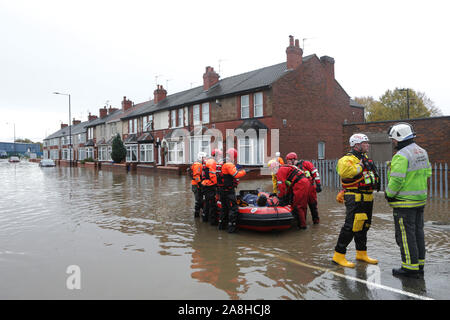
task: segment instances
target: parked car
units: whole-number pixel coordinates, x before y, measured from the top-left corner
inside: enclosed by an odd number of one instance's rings
[[[16,156],[11,156],[8,161],[11,162],[20,162],[20,158]]]
[[[42,167],[54,167],[56,165],[54,161],[51,159],[44,159],[40,161],[39,166]]]

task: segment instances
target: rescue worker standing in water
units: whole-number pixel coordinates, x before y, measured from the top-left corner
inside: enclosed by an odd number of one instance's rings
[[[376,169],[372,161],[368,159],[367,154],[369,147],[369,140],[366,135],[358,133],[351,136],[349,140],[351,151],[338,160],[337,171],[341,178],[342,185],[345,190],[344,197],[346,209],[346,215],[345,222],[340,232],[332,261],[342,266],[353,268],[355,264],[346,260],[345,255],[348,244],[354,239],[356,247],[356,259],[372,264],[377,264],[378,260],[368,257],[366,244],[367,242],[367,233],[370,227],[372,218],[373,202],[373,193],[374,189],[379,189],[379,179],[376,173]]]
[[[209,221],[211,225],[217,225],[217,215],[216,192],[217,183],[216,168],[216,161],[212,158],[206,160],[205,165],[203,169],[202,176],[202,188],[203,194],[205,198],[205,209],[202,215],[203,222],[207,222]]]
[[[400,268],[396,268],[392,270],[394,276],[403,276],[415,278],[424,273],[425,255],[424,222],[424,209],[427,199],[428,179],[431,175],[432,171],[427,152],[413,141],[416,136],[412,126],[407,123],[397,123],[389,129],[388,134],[398,152],[393,156],[388,177],[389,181],[385,193],[386,198],[393,211],[395,226],[395,238],[397,243],[400,248],[402,264]]]
[[[280,205],[284,205],[291,204],[293,208],[293,214],[296,219],[299,229],[306,229],[306,216],[308,192],[309,191],[310,183],[302,171],[295,166],[287,164],[279,167],[279,168],[276,174],[277,181],[278,197],[280,200]]]
[[[317,193],[322,191],[321,186],[320,176],[318,172],[317,168],[315,168],[312,162],[303,160],[299,161],[296,152],[290,152],[286,157],[287,163],[297,166],[301,170],[302,170],[310,182],[310,186],[308,194],[308,205],[311,211],[312,219],[314,224],[319,224],[320,221],[319,216],[318,208]]]
[[[228,220],[228,233],[233,233],[237,231],[238,208],[235,190],[237,184],[235,180],[243,177],[247,172],[243,169],[238,171],[235,165],[237,158],[237,149],[231,148],[226,151],[227,156],[226,163],[223,164],[221,168],[221,173],[223,177],[223,186],[220,197],[222,206],[221,215],[219,219],[219,229],[224,229],[226,221]]]
[[[203,165],[202,162],[205,155],[203,152],[200,152],[196,161],[192,164],[190,168],[189,173],[192,179],[191,184],[194,195],[195,204],[194,211],[194,217],[199,217],[200,213],[200,209],[202,208],[203,204],[203,197],[201,187],[201,182]]]

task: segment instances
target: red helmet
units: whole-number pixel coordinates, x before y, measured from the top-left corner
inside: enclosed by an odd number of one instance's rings
[[[214,156],[219,156],[219,157],[223,155],[223,152],[219,149],[214,149],[211,153],[211,154],[214,158]]]
[[[233,160],[237,160],[237,155],[238,153],[236,149],[234,148],[229,148],[226,153],[227,153],[228,156]]]
[[[298,159],[297,154],[295,152],[291,152],[287,154],[286,159],[287,160],[294,160]]]

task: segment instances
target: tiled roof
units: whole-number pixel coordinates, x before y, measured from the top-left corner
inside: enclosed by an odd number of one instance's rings
[[[287,72],[286,62],[285,62],[223,79],[206,91],[203,89],[203,85],[195,88],[169,95],[157,104],[152,100],[141,103],[141,108],[121,118],[125,119],[148,114],[157,111],[168,109],[179,106],[201,102],[234,94],[241,92],[249,91],[269,86],[281,77]],[[313,55],[303,57],[303,62],[307,62]]]

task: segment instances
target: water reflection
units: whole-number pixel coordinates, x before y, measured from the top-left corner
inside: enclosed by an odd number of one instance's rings
[[[291,229],[280,233],[260,233],[242,230],[237,234],[228,234],[194,218],[193,209],[194,204],[189,180],[184,177],[104,171],[85,168],[39,168],[36,164],[22,163],[12,166],[5,162],[0,162],[0,179],[5,186],[0,198],[0,278],[3,289],[0,297],[33,297],[43,290],[51,297],[68,295],[66,291],[60,288],[65,276],[63,269],[75,259],[90,276],[91,292],[87,289],[81,292],[82,297],[104,298],[111,290],[120,298],[138,297],[154,299],[169,298],[209,299],[213,298],[244,299],[401,299],[401,295],[379,290],[371,290],[364,284],[330,274],[319,269],[309,268],[295,261],[363,279],[370,277],[370,270],[367,265],[358,263],[354,270],[346,270],[331,263],[331,255],[345,216],[345,207],[335,202],[336,191],[325,189],[319,196],[320,225],[313,225],[308,212],[308,230]],[[402,281],[391,276],[391,269],[400,265],[399,251],[395,242],[392,212],[381,194],[376,194],[373,223],[368,235],[368,249],[373,256],[380,259],[381,283],[406,291],[439,299],[449,297],[450,269],[447,262],[450,256],[448,200],[430,200],[425,212],[425,230],[427,253],[425,279],[421,282]],[[106,290],[110,281],[101,275],[105,268],[97,265],[100,261],[107,261],[114,279],[129,277],[117,288]],[[243,180],[240,189],[262,188],[269,191],[272,182],[263,180],[247,181]],[[37,269],[41,280],[55,285],[42,286],[37,277],[31,286],[17,283],[24,277],[33,278]],[[348,258],[354,261],[355,250],[349,245]],[[61,280],[54,280],[59,271]]]

